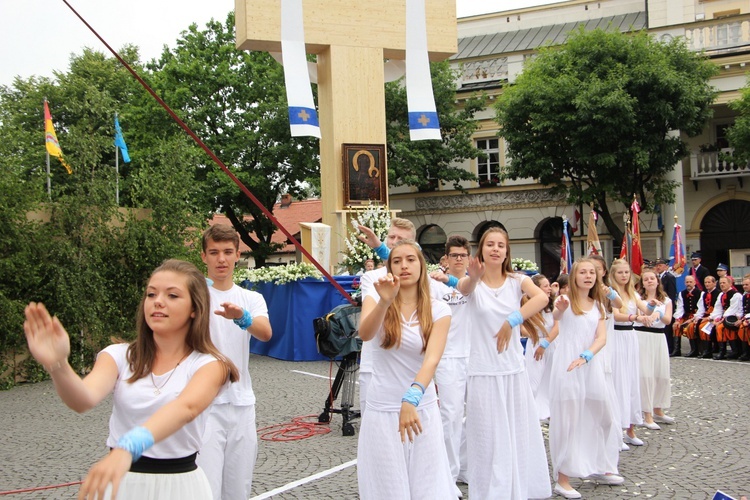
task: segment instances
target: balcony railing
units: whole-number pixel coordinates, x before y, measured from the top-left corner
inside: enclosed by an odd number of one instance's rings
[[[739,177],[750,176],[750,162],[743,164],[726,159],[726,155],[722,152],[705,152],[693,153],[690,155],[691,177],[693,181],[709,179],[719,179],[729,177]]]
[[[732,21],[728,20],[722,20],[696,27],[687,27],[685,30],[685,37],[688,48],[695,51],[719,51],[735,49],[739,47],[750,45],[750,19]]]

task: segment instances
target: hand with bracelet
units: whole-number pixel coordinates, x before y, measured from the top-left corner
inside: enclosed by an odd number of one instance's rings
[[[590,349],[587,349],[577,358],[568,366],[567,373],[579,367],[587,364],[590,362],[594,355]]]
[[[224,309],[214,311],[215,314],[234,321],[243,330],[248,328],[252,323],[252,318],[248,312],[238,305],[228,302],[219,304]]]
[[[497,341],[497,347],[498,353],[502,353],[508,348],[511,338],[512,332],[512,328],[519,326],[523,323],[523,317],[519,310],[515,310],[509,315],[496,335]]]
[[[399,416],[399,431],[402,443],[405,442],[407,435],[410,442],[414,442],[414,437],[418,435],[422,432],[421,422],[418,415],[417,408],[425,391],[424,387],[421,383],[414,381],[402,398],[402,404]]]

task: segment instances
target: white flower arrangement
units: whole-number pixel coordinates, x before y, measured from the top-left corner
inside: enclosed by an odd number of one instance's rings
[[[364,268],[365,261],[372,258],[376,263],[380,260],[375,253],[369,246],[358,239],[357,235],[361,234],[357,228],[358,224],[368,227],[374,231],[381,241],[385,240],[391,221],[391,216],[390,211],[387,206],[379,205],[370,205],[363,210],[358,212],[351,220],[352,228],[348,231],[348,235],[345,241],[346,247],[342,260],[342,266],[355,273],[359,270]]]
[[[271,282],[275,284],[284,284],[301,280],[307,278],[312,278],[321,279],[322,275],[318,269],[310,263],[301,262],[299,263],[292,263],[282,266],[273,266],[254,269],[236,269],[233,276],[234,283],[239,284],[246,280],[254,283]]]
[[[520,258],[511,258],[511,264],[514,270],[523,271],[538,271],[538,265],[532,261],[526,259]]]

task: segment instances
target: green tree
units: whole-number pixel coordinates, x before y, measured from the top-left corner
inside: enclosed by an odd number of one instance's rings
[[[432,82],[438,116],[441,128],[442,140],[410,141],[409,136],[407,97],[403,79],[386,84],[386,132],[387,130],[389,183],[394,186],[407,185],[427,190],[436,187],[439,181],[452,182],[454,189],[462,189],[459,182],[476,179],[475,175],[469,171],[454,165],[468,159],[477,158],[481,153],[473,144],[472,135],[479,125],[473,119],[475,114],[484,108],[484,99],[477,97],[470,98],[457,108],[455,103],[456,89],[456,75],[447,61],[431,64]]]
[[[727,131],[727,135],[730,146],[734,149],[733,154],[734,161],[741,162],[750,162],[750,78],[748,83],[741,91],[741,98],[735,101],[729,103],[730,108],[734,110],[739,114],[734,123]]]
[[[282,68],[268,53],[240,51],[235,48],[234,13],[230,13],[225,23],[210,21],[203,31],[193,25],[183,33],[174,50],[165,49],[159,61],[151,65],[155,87],[168,103],[230,170],[242,181],[270,212],[283,192],[295,195],[305,187],[301,184],[308,178],[319,175],[318,141],[310,138],[291,138],[289,127]],[[202,204],[227,215],[243,241],[251,249],[257,265],[263,266],[266,256],[277,248],[270,240],[276,229],[269,219],[248,199],[220,169],[205,157],[201,163],[193,165],[195,178],[201,185]],[[152,112],[152,127],[159,133],[176,128],[163,122],[169,120],[163,112]],[[245,213],[253,216],[251,221],[242,220]]]
[[[660,43],[644,32],[628,34],[599,30],[586,32],[582,28],[572,34],[563,46],[542,49],[527,65],[515,83],[504,91],[497,104],[497,119],[502,127],[511,160],[505,176],[512,179],[534,178],[554,192],[566,195],[569,202],[580,204],[594,203],[599,207],[609,233],[618,241],[623,233],[612,216],[609,203],[613,201],[629,206],[634,193],[639,197],[641,206],[646,208],[673,202],[676,183],[667,179],[667,175],[688,152],[687,146],[680,136],[669,133],[678,130],[690,137],[701,132],[711,113],[710,105],[715,95],[708,81],[717,71],[715,66],[702,55],[689,51],[680,39]]]

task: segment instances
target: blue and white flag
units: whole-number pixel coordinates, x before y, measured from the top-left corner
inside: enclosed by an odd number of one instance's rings
[[[425,4],[425,0],[406,0],[406,82],[410,136],[412,141],[416,140],[441,139],[440,127],[433,92],[428,55]]]
[[[292,137],[305,136],[312,136],[320,138],[320,130],[318,118],[314,103],[308,70],[304,39],[304,26],[302,4],[302,0],[281,0],[281,34],[282,56],[291,132]]]
[[[117,114],[115,114],[114,122],[115,126],[115,132],[114,145],[119,148],[124,163],[128,163],[131,161],[129,155],[127,146],[125,142],[119,122]]]

